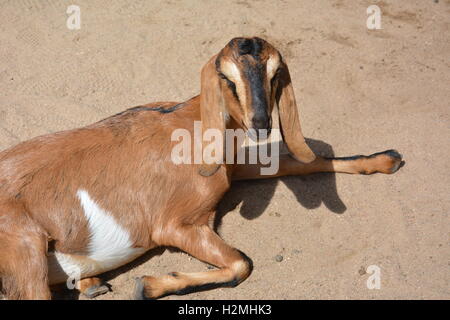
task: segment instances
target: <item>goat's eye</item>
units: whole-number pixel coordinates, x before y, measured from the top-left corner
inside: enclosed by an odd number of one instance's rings
[[[276,71],[274,75],[274,77],[278,76],[280,73],[281,75],[282,69],[280,66]]]
[[[276,82],[279,77],[279,76],[281,73],[281,68],[278,68],[276,72],[274,74],[271,80],[272,85]]]
[[[232,91],[233,95],[239,100],[239,98],[237,94],[235,83],[228,79],[222,72],[218,72],[218,76],[226,81],[227,85]]]
[[[225,80],[227,84],[227,85],[232,91],[235,97],[238,98],[237,94],[236,89],[235,83],[228,79],[223,73],[219,72],[218,75],[220,78]]]
[[[235,96],[237,97],[237,95],[235,83],[234,83],[228,79],[226,77],[225,79],[226,81],[228,86],[232,91]]]
[[[271,83],[273,83],[278,79],[280,74],[281,74],[281,68],[278,68],[273,75],[271,79],[270,78]]]
[[[224,79],[229,80],[227,78],[223,73],[219,72],[218,71],[218,76],[222,79]]]

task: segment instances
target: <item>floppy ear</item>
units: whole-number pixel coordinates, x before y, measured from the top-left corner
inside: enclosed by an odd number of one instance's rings
[[[220,80],[216,70],[216,63],[217,55],[214,55],[203,68],[201,74],[201,83],[200,106],[202,126],[202,135],[209,129],[216,129],[220,130],[222,141],[215,141],[219,147],[215,150],[220,153],[215,157],[218,159],[223,159],[224,151],[225,124],[224,113],[225,112]],[[202,163],[199,170],[199,174],[206,177],[211,176],[220,168],[220,164],[214,163],[206,163],[203,154],[202,157]],[[203,150],[205,150],[205,143],[202,139]]]
[[[298,160],[305,163],[309,163],[315,160],[316,156],[308,146],[305,141],[304,137],[301,130],[300,122],[295,98],[289,71],[287,65],[282,61],[277,81],[277,91],[276,98],[279,110],[280,125],[283,139],[291,155]]]

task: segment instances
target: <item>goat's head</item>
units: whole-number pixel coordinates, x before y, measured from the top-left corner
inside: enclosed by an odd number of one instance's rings
[[[269,134],[272,126],[271,115],[275,100],[279,108],[280,125],[283,138],[290,152],[297,160],[308,163],[314,160],[315,156],[305,142],[301,130],[295,98],[288,67],[277,50],[265,40],[255,37],[253,38],[234,38],[216,55],[211,58],[202,70],[200,105],[203,131],[214,128],[224,131],[227,123],[231,118],[240,126],[249,133],[249,137],[256,140],[264,128]],[[207,176],[214,174],[219,166],[211,163],[211,165],[201,165],[200,174]]]

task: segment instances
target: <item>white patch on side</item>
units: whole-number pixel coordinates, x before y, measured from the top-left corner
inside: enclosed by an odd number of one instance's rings
[[[79,190],[77,194],[83,208],[86,217],[88,221],[88,225],[91,235],[89,246],[89,258],[98,261],[102,266],[109,267],[115,267],[121,262],[129,259],[130,256],[134,256],[136,252],[143,249],[132,248],[132,243],[128,232],[120,225],[116,221],[109,213],[98,206],[90,197],[87,191],[83,190]]]
[[[47,260],[48,262],[48,276],[49,284],[51,285],[64,282],[68,278],[73,277],[73,278],[77,277],[80,272],[80,267],[76,262],[71,260],[69,255],[62,254],[58,252],[49,252]]]
[[[90,233],[90,238],[87,256],[80,256],[56,252],[49,256],[49,269],[50,283],[56,283],[67,280],[67,276],[73,277],[76,274],[80,274],[82,278],[92,276],[121,266],[131,261],[146,251],[144,248],[133,248],[128,231],[121,226],[110,213],[102,209],[96,202],[92,200],[87,191],[83,190],[79,190],[77,194],[87,220]]]

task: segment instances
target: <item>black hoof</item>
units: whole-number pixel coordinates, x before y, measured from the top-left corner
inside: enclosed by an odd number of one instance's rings
[[[156,299],[146,296],[145,291],[145,286],[143,278],[145,277],[136,277],[135,280],[135,287],[134,294],[133,296],[135,300],[154,300]]]
[[[110,289],[107,285],[103,284],[102,285],[98,285],[90,287],[84,292],[83,291],[83,295],[90,299],[92,299],[98,296],[106,293],[110,291]]]
[[[380,172],[390,174],[394,173],[406,163],[402,160],[402,155],[396,150],[392,149],[381,152],[375,153],[367,157],[368,158],[375,158],[379,156],[388,156],[392,160],[390,163],[390,167],[377,171]],[[360,173],[364,174],[364,171]]]
[[[144,283],[142,278],[136,277],[135,280],[135,286],[134,295],[133,295],[135,300],[146,300],[147,298],[145,297],[144,290]]]
[[[392,172],[390,173],[394,173],[397,171],[402,167],[403,167],[405,163],[402,159],[402,155],[396,150],[392,149],[385,151],[382,153],[385,154],[394,159],[393,165],[390,171]]]

